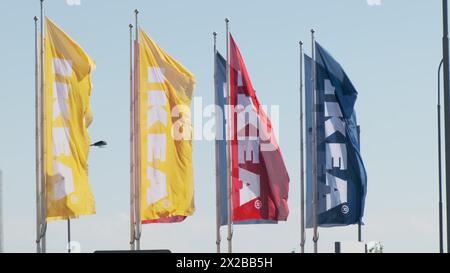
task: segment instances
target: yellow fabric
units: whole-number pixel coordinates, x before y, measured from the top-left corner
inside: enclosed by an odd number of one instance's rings
[[[139,61],[139,97],[140,117],[139,121],[140,145],[141,203],[141,221],[148,221],[171,217],[192,215],[194,211],[194,189],[192,159],[192,129],[190,113],[191,99],[195,83],[195,76],[165,52],[142,30],[140,30]],[[181,134],[171,132],[183,132]]]
[[[45,35],[45,67],[44,110],[45,145],[44,152],[47,208],[47,220],[54,220],[76,218],[81,215],[95,214],[95,201],[88,180],[88,167],[87,163],[90,144],[90,139],[87,128],[92,121],[92,115],[90,107],[91,79],[91,74],[96,65],[90,58],[80,47],[80,46],[50,20],[46,18],[45,24],[46,28]]]

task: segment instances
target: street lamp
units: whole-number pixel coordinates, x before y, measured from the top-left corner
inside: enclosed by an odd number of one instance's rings
[[[105,148],[107,146],[107,142],[103,140],[96,142],[90,145],[92,147]]]

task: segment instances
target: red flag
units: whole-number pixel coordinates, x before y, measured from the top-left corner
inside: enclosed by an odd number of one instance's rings
[[[232,135],[231,144],[232,187],[233,221],[253,221],[263,223],[267,221],[286,221],[289,213],[288,204],[289,178],[280,149],[276,140],[271,123],[260,104],[253,88],[240,52],[231,35],[230,36],[230,104],[234,109],[230,126]]]

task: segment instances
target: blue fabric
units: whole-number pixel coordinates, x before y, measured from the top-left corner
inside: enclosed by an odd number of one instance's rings
[[[360,154],[358,136],[356,116],[354,109],[358,93],[339,63],[324,49],[316,42],[316,74],[317,110],[316,114],[317,126],[317,173],[318,188],[317,203],[318,213],[318,225],[324,227],[356,224],[363,216],[365,199],[367,190],[367,177],[363,162]],[[313,197],[312,182],[312,116],[312,59],[305,55],[306,122],[307,134],[306,139],[307,143],[306,156],[307,171],[306,222],[307,228],[312,228],[312,201]]]
[[[305,171],[306,181],[306,208],[305,223],[307,228],[311,228],[313,224],[313,208],[312,203],[313,199],[312,184],[313,183],[312,176],[312,170],[313,166],[312,161],[312,88],[312,59],[305,54],[304,57],[305,84],[305,95],[304,93],[305,101],[304,105],[305,117],[305,126],[306,130],[305,135],[306,151],[305,149],[306,155],[305,157],[306,161],[306,167]]]
[[[215,57],[215,101],[216,107],[219,107],[221,111],[216,112],[216,139],[215,143],[216,147],[216,151],[218,154],[216,165],[216,172],[218,172],[219,184],[219,193],[218,193],[220,201],[220,225],[227,225],[227,217],[228,213],[227,208],[227,182],[228,178],[227,173],[227,154],[226,131],[225,115],[226,95],[226,61],[218,52]]]

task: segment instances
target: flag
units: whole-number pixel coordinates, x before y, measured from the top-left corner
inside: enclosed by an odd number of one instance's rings
[[[230,34],[230,95],[231,117],[230,123],[232,137],[229,142],[231,152],[230,161],[231,167],[233,218],[234,223],[271,223],[287,220],[289,212],[287,203],[289,187],[289,178],[281,152],[272,129],[272,125],[257,98],[239,50],[232,36]]]
[[[307,139],[307,219],[306,223],[308,228],[313,227],[313,213],[312,202],[313,198],[312,185],[313,181],[312,172],[313,165],[312,158],[312,151],[316,148],[317,158],[317,224],[323,227],[357,224],[363,216],[366,192],[367,177],[363,162],[360,154],[356,116],[354,109],[358,93],[339,63],[324,49],[316,42],[316,95],[317,109],[316,113],[317,129],[316,147],[312,147],[312,103],[313,87],[311,81],[306,81],[306,126],[308,130]],[[313,60],[305,55],[305,79],[312,79],[312,68]]]
[[[190,111],[190,105],[195,83],[195,78],[193,74],[164,51],[141,29],[138,48],[139,78],[138,84],[139,92],[139,143],[140,195],[141,219],[142,223],[168,223],[182,221],[194,212],[194,188],[192,158],[192,129]]]
[[[227,154],[226,123],[226,110],[227,89],[226,87],[227,79],[226,60],[218,51],[215,56],[215,93],[216,91],[215,102],[217,111],[215,116],[216,128],[216,151],[218,155],[216,159],[216,172],[218,173],[219,185],[219,190],[218,194],[219,198],[220,225],[227,225],[228,221],[228,189]],[[277,220],[268,220],[258,219],[256,220],[244,220],[240,221],[234,220],[233,224],[259,224],[266,223],[264,224],[277,223]]]
[[[227,155],[226,122],[226,116],[225,114],[227,93],[226,82],[227,84],[226,67],[226,61],[218,51],[215,56],[215,99],[216,109],[215,120],[216,138],[215,142],[216,150],[216,170],[218,177],[219,186],[217,195],[219,198],[220,225],[227,225],[228,217],[228,174]]]
[[[52,220],[76,218],[81,215],[95,214],[95,200],[88,181],[88,167],[87,163],[90,145],[90,137],[87,129],[93,120],[90,104],[91,86],[91,74],[95,67],[94,63],[75,41],[53,23],[50,19],[46,18],[45,23],[45,62],[44,115],[44,152],[47,212],[47,219]]]

